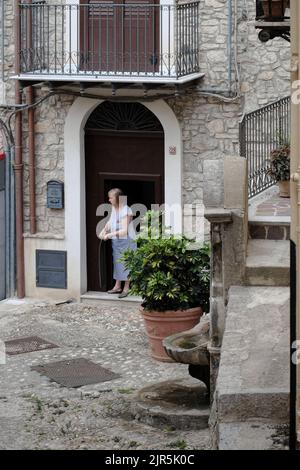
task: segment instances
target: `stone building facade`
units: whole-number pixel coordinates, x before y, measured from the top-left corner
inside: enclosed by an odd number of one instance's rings
[[[161,99],[158,95],[154,101],[145,102],[141,91],[117,90],[116,95],[126,97],[130,102],[130,96],[147,106],[161,121],[169,119],[170,128],[165,136],[165,149],[177,146],[177,161],[173,170],[179,172],[175,178],[165,173],[165,193],[178,193],[181,204],[203,204],[203,187],[209,187],[210,201],[204,201],[213,206],[218,204],[222,190],[222,160],[239,155],[239,122],[243,114],[289,94],[290,54],[289,44],[282,39],[276,39],[265,44],[261,43],[254,28],[255,10],[255,0],[241,0],[231,1],[233,17],[229,18],[229,0],[200,0],[199,20],[200,28],[200,67],[204,78],[192,82],[177,93]],[[82,120],[86,120],[96,105],[100,103],[105,93],[110,100],[112,93],[102,89],[100,85],[91,89],[94,96],[99,95],[99,101],[65,94],[52,96],[36,107],[35,112],[36,203],[37,233],[30,235],[29,222],[28,142],[27,112],[23,111],[24,212],[24,231],[26,280],[26,296],[55,296],[62,298],[73,296],[78,299],[86,290],[85,256],[73,262],[78,247],[84,240],[74,242],[72,233],[72,219],[75,208],[69,204],[72,195],[70,175],[70,163],[66,164],[66,152],[70,146],[68,130],[73,126],[72,118],[77,109],[82,109]],[[37,249],[66,250],[68,254],[68,290],[37,288],[35,281],[35,253]],[[14,25],[13,0],[5,1],[3,41],[4,45],[4,64],[1,84],[3,104],[14,104],[14,52],[13,29]],[[66,200],[65,209],[60,211],[46,208],[46,187],[49,180],[59,180],[65,182]],[[35,88],[35,101],[46,95],[49,91],[46,82]],[[73,192],[79,191],[80,179],[78,175]],[[78,145],[82,145],[82,135],[73,139]],[[79,132],[83,124],[77,123],[73,132]],[[9,113],[2,107],[2,118],[6,119]],[[77,243],[77,248],[69,249],[72,243]],[[23,92],[24,103],[26,98],[26,88]],[[165,201],[176,202],[170,199],[166,196]],[[47,4],[59,2],[47,0]]]

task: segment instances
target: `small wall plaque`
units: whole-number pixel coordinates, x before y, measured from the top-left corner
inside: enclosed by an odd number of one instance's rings
[[[170,146],[169,149],[169,154],[172,155],[176,155],[177,151],[176,146]]]
[[[52,180],[47,182],[47,208],[54,209],[63,209],[64,207],[64,183],[60,181],[54,180]]]

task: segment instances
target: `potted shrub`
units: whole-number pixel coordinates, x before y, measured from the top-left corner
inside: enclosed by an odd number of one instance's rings
[[[262,0],[262,6],[265,18],[282,19],[285,15],[285,11],[289,6],[289,0]]]
[[[277,182],[279,187],[280,193],[280,197],[290,197],[290,145],[287,141],[271,152],[270,167],[267,173]]]
[[[129,269],[130,293],[141,296],[143,300],[140,310],[143,317],[151,348],[151,356],[159,361],[172,362],[171,358],[166,353],[162,344],[163,338],[190,329],[198,324],[203,311],[209,311],[210,265],[210,247],[206,244],[198,249],[191,249],[190,240],[183,236],[168,235],[160,229],[159,236],[149,235],[149,231],[145,237],[145,229],[138,238],[138,246],[136,250],[127,250],[124,254],[123,259],[125,266]],[[149,212],[145,214],[147,220],[153,213]]]

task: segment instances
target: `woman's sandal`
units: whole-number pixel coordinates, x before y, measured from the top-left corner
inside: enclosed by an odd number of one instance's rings
[[[107,293],[110,294],[118,294],[122,293],[122,289],[111,289],[113,290],[108,290]]]
[[[129,291],[121,291],[123,292],[119,294],[118,297],[119,298],[124,298],[128,296],[129,295]]]

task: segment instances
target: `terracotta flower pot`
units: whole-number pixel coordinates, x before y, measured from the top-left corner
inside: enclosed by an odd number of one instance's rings
[[[171,335],[191,329],[197,324],[198,324],[203,313],[202,309],[200,307],[179,311],[167,311],[163,312],[145,311],[141,306],[140,311],[143,317],[147,334],[149,338],[151,350],[151,356],[158,361],[167,362],[174,362],[166,353],[162,344],[162,340],[166,337]]]
[[[280,181],[278,182],[279,190],[279,196],[282,197],[289,198],[290,196],[290,181],[288,180],[286,181]]]
[[[270,10],[269,4],[269,0],[262,0],[262,5],[265,17],[279,18],[283,18],[285,10],[288,6],[288,0],[272,0],[272,6],[271,4],[272,9]]]

